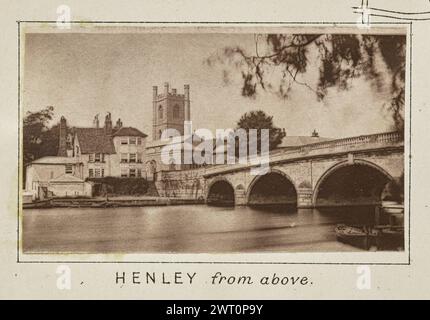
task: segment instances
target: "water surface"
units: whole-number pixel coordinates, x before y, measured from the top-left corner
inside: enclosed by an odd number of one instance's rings
[[[23,250],[27,253],[51,252],[102,253],[173,252],[187,253],[270,252],[354,251],[359,249],[336,242],[334,227],[339,223],[371,223],[373,218],[373,209],[367,207],[319,209],[298,209],[289,207],[263,208],[238,207],[234,208],[216,207],[209,207],[205,205],[190,205],[184,206],[101,208],[73,208],[25,209],[23,216]]]

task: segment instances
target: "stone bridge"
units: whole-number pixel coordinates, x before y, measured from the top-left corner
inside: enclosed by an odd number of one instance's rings
[[[303,208],[339,205],[371,205],[379,203],[383,198],[391,195],[402,186],[404,170],[404,145],[403,138],[398,132],[389,132],[334,140],[307,145],[288,150],[277,149],[271,152],[269,157],[270,171],[264,175],[251,175],[252,164],[214,165],[192,170],[161,172],[156,183],[160,195],[171,197],[189,198],[205,200],[209,204],[259,205],[264,204],[291,204]]]

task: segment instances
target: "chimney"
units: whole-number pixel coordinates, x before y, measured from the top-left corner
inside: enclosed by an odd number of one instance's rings
[[[104,125],[105,130],[105,134],[107,135],[111,135],[112,133],[112,125],[111,114],[109,111],[105,117],[105,127]]]
[[[190,93],[189,91],[190,87],[187,83],[185,86],[184,84],[184,90],[185,108],[185,121],[190,121]]]
[[[63,115],[60,120],[59,131],[59,145],[58,152],[57,156],[66,157],[67,155],[67,124],[66,119]]]
[[[120,129],[121,128],[123,124],[120,118],[119,117],[116,123],[116,129]]]
[[[169,92],[169,84],[170,83],[166,82],[164,84],[164,93],[166,96]]]
[[[95,128],[99,128],[99,114],[98,114],[94,117],[93,124]]]

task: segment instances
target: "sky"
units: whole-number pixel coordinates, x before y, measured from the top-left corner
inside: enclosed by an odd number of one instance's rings
[[[48,106],[54,106],[55,117],[53,122],[57,122],[61,116],[65,116],[70,126],[92,126],[94,115],[99,114],[101,120],[108,111],[112,113],[113,122],[120,117],[124,126],[136,127],[151,137],[152,129],[152,86],[158,86],[162,92],[164,82],[169,82],[171,88],[175,88],[182,94],[184,84],[190,84],[191,114],[194,128],[221,129],[232,128],[243,113],[260,109],[273,116],[275,125],[286,130],[287,135],[294,136],[300,135],[309,136],[315,128],[322,137],[337,138],[389,131],[392,119],[384,111],[383,105],[389,102],[390,96],[388,89],[376,92],[369,82],[363,79],[353,80],[351,89],[342,92],[335,88],[331,89],[323,102],[317,101],[315,94],[304,86],[294,85],[289,98],[284,100],[271,93],[261,92],[256,99],[241,97],[241,76],[234,73],[228,85],[223,79],[224,66],[205,64],[206,59],[222,51],[223,47],[240,45],[251,53],[255,45],[253,34],[233,33],[74,33],[26,33],[23,69],[23,111],[36,111]],[[302,81],[316,81],[317,65],[310,62],[309,72]]]

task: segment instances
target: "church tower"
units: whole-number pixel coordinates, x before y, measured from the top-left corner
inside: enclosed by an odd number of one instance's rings
[[[169,89],[169,83],[165,82],[163,92],[159,94],[157,86],[153,86],[153,140],[159,140],[163,131],[169,129],[176,129],[182,136],[184,133],[184,121],[190,121],[190,106],[189,85],[184,85],[184,94],[178,94],[176,89]]]

